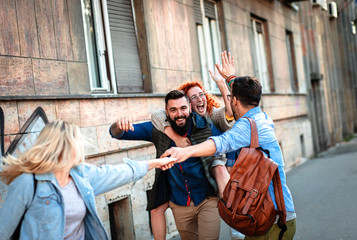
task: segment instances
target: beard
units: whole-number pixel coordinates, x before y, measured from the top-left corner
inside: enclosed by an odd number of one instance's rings
[[[168,116],[167,118],[171,125],[171,126],[175,132],[181,136],[183,136],[188,132],[190,125],[190,124],[192,117],[192,113],[190,113],[190,114],[187,118],[185,115],[179,116],[173,119],[172,119]],[[183,126],[179,126],[176,124],[176,120],[183,118],[187,120]]]

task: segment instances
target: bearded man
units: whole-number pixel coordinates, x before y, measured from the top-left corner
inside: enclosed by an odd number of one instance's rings
[[[210,172],[213,157],[194,157],[188,159],[182,163],[176,164],[170,169],[166,171],[157,171],[153,188],[149,197],[148,210],[152,210],[169,201],[169,205],[172,210],[177,228],[180,235],[181,239],[218,239],[220,230],[220,219],[217,206],[218,202],[217,191],[217,185]],[[222,133],[206,120],[206,118],[192,112],[190,103],[188,98],[183,91],[177,90],[173,90],[168,93],[165,98],[165,107],[167,118],[175,132],[181,136],[188,137],[190,141],[193,145],[201,143],[211,136],[217,136]],[[169,148],[175,146],[175,143],[163,133],[157,130],[151,122],[146,122],[137,124],[133,124],[129,118],[125,117],[112,124],[110,131],[111,137],[124,140],[144,140],[153,142],[156,148],[158,158]],[[153,221],[151,225],[156,225]]]

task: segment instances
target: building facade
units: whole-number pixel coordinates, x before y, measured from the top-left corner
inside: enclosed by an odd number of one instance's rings
[[[0,108],[1,154],[18,154],[32,145],[45,123],[55,119],[60,119],[78,124],[85,136],[92,140],[92,146],[86,149],[86,161],[97,165],[121,163],[124,157],[139,160],[155,158],[155,148],[148,142],[118,141],[111,138],[108,132],[110,125],[120,117],[131,116],[134,122],[148,121],[153,111],[164,107],[164,97],[168,91],[187,81],[198,79],[204,83],[206,90],[220,97],[218,89],[207,73],[220,59],[221,50],[228,50],[234,55],[237,75],[256,75],[263,85],[263,96],[261,106],[274,120],[276,127],[276,134],[284,155],[286,170],[345,138],[357,131],[356,108],[356,90],[357,42],[352,22],[356,23],[356,6],[354,2],[345,0],[336,0],[337,19],[329,11],[330,1],[236,0],[159,0],[155,1],[137,0],[2,0],[0,4]],[[149,215],[146,211],[147,193],[151,190],[155,173],[152,171],[134,185],[130,184],[97,197],[98,211],[108,231],[114,238],[133,239],[151,239]],[[175,226],[172,215],[168,210],[168,234],[175,234]],[[0,189],[0,204],[7,192],[3,185]]]
[[[303,48],[303,55],[308,97],[308,103],[314,138],[314,152],[318,153],[337,143],[349,138],[356,130],[357,125],[355,117],[357,113],[356,101],[357,97],[356,87],[357,85],[357,39],[356,34],[357,12],[357,1],[316,1],[320,4],[300,4],[301,33],[304,45]]]

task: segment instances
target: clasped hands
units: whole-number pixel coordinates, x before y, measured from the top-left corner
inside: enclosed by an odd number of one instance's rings
[[[189,155],[183,155],[183,153],[187,153],[188,151],[184,150],[187,148],[173,147],[169,149],[162,155],[161,155],[160,159],[156,159],[154,160],[155,162],[156,168],[159,168],[164,171],[169,169],[174,166],[175,163],[179,163],[185,161],[188,157],[189,159]]]

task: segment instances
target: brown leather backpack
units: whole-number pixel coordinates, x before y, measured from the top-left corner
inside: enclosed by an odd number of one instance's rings
[[[260,150],[259,146],[257,129],[255,121],[250,118],[246,118],[250,121],[251,129],[251,143],[250,147],[242,148],[240,153],[234,165],[231,170],[230,179],[225,188],[223,195],[218,204],[219,213],[222,219],[231,227],[248,236],[257,236],[265,234],[269,230],[276,220],[276,215],[279,215],[278,226],[282,229],[279,238],[280,240],[286,230],[286,212],[278,166]],[[278,210],[275,210],[274,204],[268,191],[268,187],[273,179],[274,192]]]

